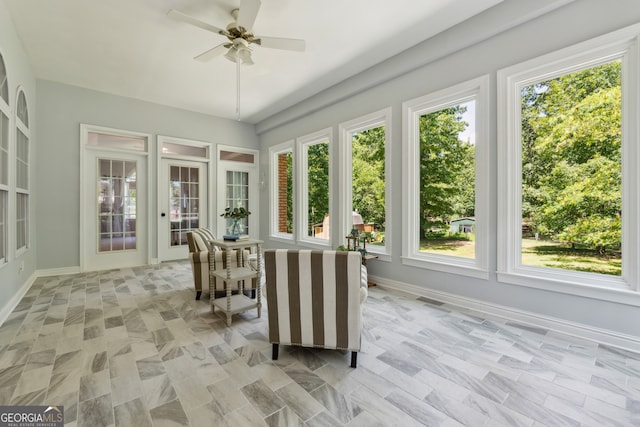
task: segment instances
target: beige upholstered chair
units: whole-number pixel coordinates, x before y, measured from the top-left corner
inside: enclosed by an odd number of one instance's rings
[[[213,278],[210,271],[224,270],[226,267],[226,253],[211,245],[211,241],[215,239],[213,234],[202,229],[187,231],[187,239],[189,247],[189,257],[194,277],[194,285],[196,292],[196,300],[200,299],[203,288],[211,290],[215,292],[225,292],[224,281],[218,278]],[[240,261],[240,252],[234,250],[231,254],[231,268],[236,267]],[[242,266],[249,266],[249,251],[244,249],[242,257]],[[244,285],[244,288],[255,294],[256,279],[253,279],[251,286]],[[232,290],[237,290],[237,281],[232,284]]]
[[[191,264],[194,277],[194,284],[196,292],[196,300],[199,300],[202,290],[203,284],[208,287],[209,281],[209,251],[210,246],[205,238],[200,232],[195,230],[187,232],[187,239],[189,250],[189,259]]]
[[[273,346],[272,359],[277,360],[279,344],[298,346],[348,350],[352,352],[351,367],[356,367],[358,352],[361,346],[362,314],[362,305],[367,296],[367,274],[359,252],[296,250],[265,250],[264,256],[266,279],[266,293],[268,309],[269,339]]]

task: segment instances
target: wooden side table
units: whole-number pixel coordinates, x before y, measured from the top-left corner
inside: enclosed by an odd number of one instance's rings
[[[226,294],[224,298],[215,298],[215,289],[210,289],[210,303],[214,312],[216,307],[226,314],[227,322],[227,326],[231,326],[231,315],[257,307],[257,316],[261,317],[261,294],[260,289],[261,263],[257,261],[257,268],[254,270],[248,267],[243,267],[244,263],[243,257],[244,253],[243,249],[250,247],[256,247],[256,252],[258,260],[261,258],[261,246],[264,241],[253,239],[237,241],[213,240],[211,244],[219,247],[225,252],[226,260],[226,270],[211,270],[210,274],[223,280],[225,284]],[[243,290],[243,285],[244,281],[253,279],[257,277],[256,286],[256,300],[252,299],[244,295]],[[231,263],[232,250],[239,250],[239,258],[238,267],[232,268]],[[232,296],[231,283],[237,282],[238,293]],[[211,283],[215,283],[215,280],[209,282],[211,287]]]

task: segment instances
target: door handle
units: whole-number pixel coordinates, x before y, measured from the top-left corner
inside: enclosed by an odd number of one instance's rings
[[[166,213],[162,212],[161,215],[161,217],[165,217],[166,215]]]

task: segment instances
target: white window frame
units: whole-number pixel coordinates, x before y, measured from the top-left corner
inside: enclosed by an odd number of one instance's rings
[[[295,234],[298,242],[305,245],[322,249],[331,248],[335,229],[333,225],[330,228],[330,232],[329,239],[321,239],[310,236],[307,236],[308,212],[308,182],[307,178],[308,174],[307,166],[308,162],[308,156],[307,147],[320,143],[327,142],[329,155],[328,175],[329,187],[329,212],[330,218],[335,218],[332,199],[333,191],[332,166],[333,134],[333,128],[328,128],[300,137],[296,138],[296,149],[294,153],[294,158],[299,160],[298,166],[294,169],[296,178],[295,176],[294,184],[297,189],[297,195],[294,207]]]
[[[640,139],[639,128],[640,96],[639,91],[640,23],[501,70],[498,73],[498,246],[497,279],[501,282],[613,301],[640,306],[640,296],[638,292],[638,266],[640,262],[638,245],[640,235],[638,227],[639,212],[637,191],[640,175],[638,171],[640,160],[637,144]],[[538,82],[610,62],[615,60],[622,60],[622,248],[623,258],[622,273],[620,277],[591,273],[521,265],[521,158],[520,91],[522,87]]]
[[[29,113],[29,104],[23,88],[20,86],[16,92],[16,105],[14,122],[16,130],[13,136],[14,146],[13,155],[11,158],[14,162],[14,166],[18,159],[17,154],[17,146],[18,136],[20,132],[27,138],[28,152],[26,161],[27,171],[27,188],[18,188],[17,176],[14,176],[15,188],[14,203],[14,214],[13,221],[15,224],[17,220],[18,198],[19,194],[25,195],[27,199],[27,203],[25,215],[25,245],[17,248],[17,236],[18,230],[17,225],[14,237],[14,243],[15,257],[17,258],[30,249],[31,209],[31,199],[30,195],[31,181],[31,161],[32,151],[30,131],[29,127],[18,117],[18,101],[21,95],[24,96],[27,112],[27,118],[32,117]],[[17,173],[17,167],[14,167],[14,175]]]
[[[367,246],[367,251],[376,254],[380,260],[391,261],[391,226],[392,222],[391,197],[391,150],[390,146],[392,127],[391,129],[392,107],[388,108],[339,124],[339,183],[338,187],[342,190],[340,194],[338,210],[340,213],[338,225],[342,236],[346,236],[350,233],[352,226],[353,197],[352,150],[352,143],[353,135],[367,130],[384,126],[385,130],[384,148],[385,152],[385,221],[387,225],[385,229],[385,246],[371,245]]]
[[[4,256],[0,258],[0,267],[6,265],[10,259],[12,252],[11,248],[14,246],[10,243],[9,232],[13,227],[9,227],[13,222],[11,211],[13,205],[10,188],[13,177],[14,164],[15,160],[11,157],[12,152],[11,143],[14,132],[12,122],[12,114],[8,103],[0,95],[0,111],[7,119],[7,150],[5,153],[7,157],[7,182],[4,184],[0,183],[0,198],[3,193],[5,197],[4,224],[0,224],[3,228],[4,241],[0,243],[4,248]],[[4,56],[0,53],[0,59],[4,64],[6,70],[8,69],[4,60]]]
[[[296,184],[295,180],[296,160],[294,139],[271,147],[269,149],[271,189],[270,196],[270,237],[276,240],[281,240],[287,242],[293,242],[295,238],[296,226],[296,217],[295,213],[296,199]],[[292,233],[286,233],[278,231],[279,219],[279,183],[278,156],[290,152],[291,152],[293,157],[292,166],[293,185],[292,192],[292,208],[294,215],[294,229]]]
[[[402,226],[403,238],[402,264],[406,265],[484,279],[488,279],[488,243],[489,197],[488,187],[490,171],[489,166],[489,75],[479,77],[402,103],[403,113],[403,207],[405,214]],[[476,132],[475,151],[475,210],[476,226],[474,259],[423,252],[419,250],[420,181],[419,120],[421,116],[452,106],[461,104],[475,99],[476,112],[475,121]]]

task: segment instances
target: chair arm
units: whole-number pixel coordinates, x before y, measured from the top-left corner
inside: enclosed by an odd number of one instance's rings
[[[201,263],[205,263],[208,264],[209,262],[209,251],[196,251],[194,252],[189,252],[189,259],[193,262]]]
[[[360,293],[360,304],[364,303],[367,298],[368,294],[368,274],[367,269],[365,265],[361,265],[361,272]]]

